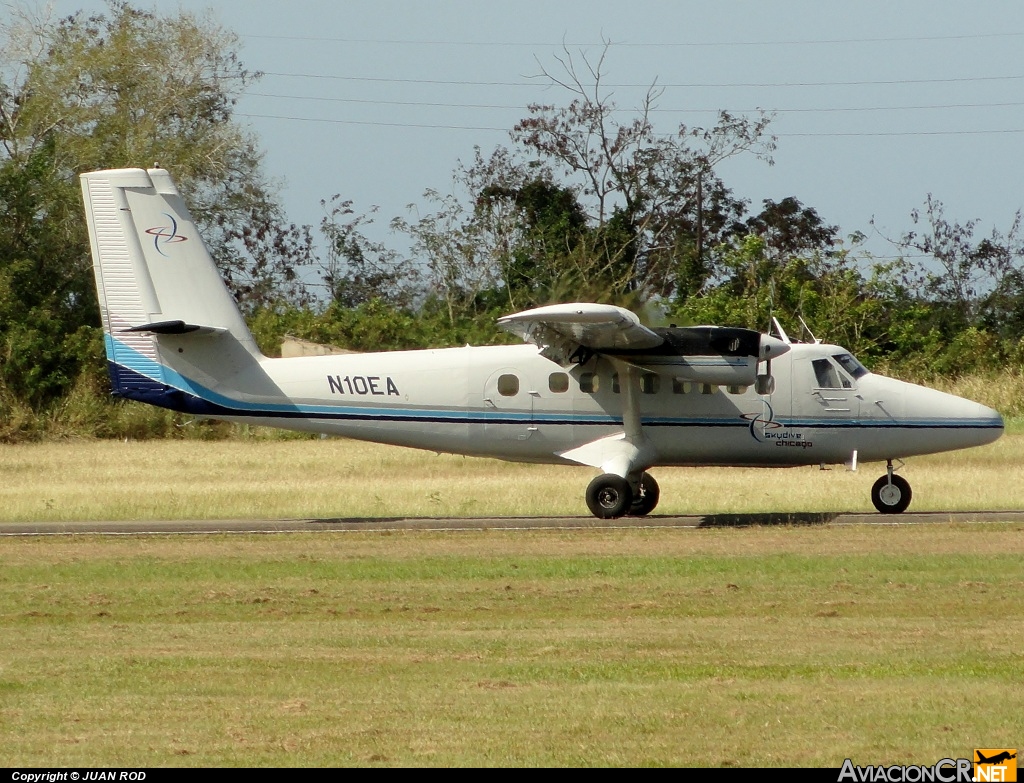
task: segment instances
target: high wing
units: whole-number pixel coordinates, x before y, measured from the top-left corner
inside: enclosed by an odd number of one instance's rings
[[[774,386],[771,376],[771,359],[790,351],[790,345],[771,336],[743,328],[710,326],[652,329],[641,324],[636,314],[617,306],[589,303],[572,303],[541,307],[499,318],[499,326],[538,346],[543,356],[562,365],[585,364],[595,355],[602,355],[613,366],[620,379],[622,431],[558,453],[563,459],[600,468],[604,472],[591,487],[598,496],[616,485],[615,477],[626,478],[635,497],[643,496],[644,470],[658,461],[659,456],[644,430],[640,401],[640,378],[643,373],[670,373],[675,377],[706,384],[748,386],[756,383],[758,394],[771,394]],[[588,489],[588,504],[599,517],[606,511],[599,501],[593,500]],[[757,372],[763,363],[765,374]],[[600,482],[613,481],[608,487]]]
[[[569,303],[541,307],[502,317],[497,321],[501,327],[539,346],[546,357],[561,364],[584,360],[592,352],[613,352],[654,349],[663,345],[666,339],[641,324],[638,317],[630,311],[613,305],[589,303]]]
[[[750,386],[756,381],[759,364],[764,363],[766,376],[770,375],[770,362],[790,350],[790,344],[769,335],[745,328],[712,326],[678,327],[652,329],[642,325],[634,313],[618,306],[589,303],[572,303],[545,306],[502,317],[497,321],[501,327],[538,346],[543,356],[562,365],[584,364],[596,354],[652,372],[667,372],[689,381],[722,385]]]

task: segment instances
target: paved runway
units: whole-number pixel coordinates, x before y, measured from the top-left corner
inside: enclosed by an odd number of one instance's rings
[[[978,523],[985,522],[1024,522],[1024,511],[982,512],[910,512],[894,515],[847,513],[720,514],[716,515],[670,516],[653,515],[642,519],[632,518],[601,520],[591,517],[408,518],[404,517],[364,519],[353,518],[274,520],[198,520],[45,522],[41,523],[0,523],[0,536],[78,535],[201,534],[254,533],[260,534],[305,532],[310,533],[373,531],[428,530],[546,529],[657,528],[693,528],[771,525],[912,524],[960,522]]]

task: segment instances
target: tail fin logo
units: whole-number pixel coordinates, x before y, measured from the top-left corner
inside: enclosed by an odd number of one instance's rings
[[[165,257],[169,257],[161,247],[168,245],[186,241],[188,238],[178,233],[178,227],[177,220],[171,215],[167,213],[163,213],[170,221],[170,226],[159,226],[146,229],[145,233],[153,237],[154,248],[161,255]]]

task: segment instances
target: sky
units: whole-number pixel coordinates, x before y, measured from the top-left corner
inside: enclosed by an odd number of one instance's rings
[[[338,193],[362,211],[377,205],[384,225],[393,216],[413,217],[408,204],[427,210],[423,190],[452,191],[452,171],[479,146],[485,153],[509,142],[508,131],[533,102],[564,104],[568,95],[539,76],[543,69],[558,71],[558,56],[598,58],[609,41],[602,77],[626,122],[652,82],[664,88],[654,115],[656,131],[669,135],[683,122],[690,126],[713,125],[716,110],[776,112],[769,131],[779,137],[773,167],[749,155],[728,160],[718,171],[725,182],[756,211],[764,200],[794,196],[847,235],[858,231],[872,236],[867,248],[880,257],[897,251],[886,240],[913,228],[910,215],[931,194],[945,205],[946,217],[961,222],[979,218],[982,231],[1006,230],[1024,199],[1024,4],[1016,0],[891,0],[762,2],[551,0],[416,2],[412,0],[295,0],[267,3],[250,0],[218,0],[212,17],[241,37],[241,58],[246,67],[265,74],[240,101],[236,114],[256,135],[265,153],[266,173],[282,182],[282,202],[291,221],[317,225],[324,213],[320,202]],[[214,9],[209,1],[134,3],[166,15]],[[103,9],[102,2],[54,2],[56,12]]]

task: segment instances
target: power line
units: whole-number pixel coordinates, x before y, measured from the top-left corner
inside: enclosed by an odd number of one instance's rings
[[[411,123],[348,120],[265,114],[239,113],[236,116],[252,119],[265,119],[349,125],[407,128],[486,131],[507,132],[512,129],[506,127],[474,126],[443,124]],[[915,136],[945,136],[1007,134],[1024,134],[1024,129],[943,131],[873,132],[860,132],[778,133],[773,135],[780,137],[892,137]]]
[[[812,113],[867,112],[925,110],[968,109],[997,108],[1019,107],[1024,106],[1024,102],[1000,102],[998,103],[951,104],[938,104],[899,106],[845,107],[805,108],[786,108],[764,109],[768,112],[782,114],[791,113]],[[751,113],[758,110],[743,109],[736,112]]]
[[[773,135],[780,137],[877,137],[950,136],[1024,134],[1024,128],[1019,129],[985,130],[943,131],[869,132],[827,132],[805,133],[778,133]]]
[[[285,95],[254,92],[248,92],[245,94],[257,97],[306,101],[337,103],[348,103],[378,105],[401,106],[435,108],[484,109],[518,110],[527,111],[529,107],[522,105],[509,105],[475,104],[432,102],[412,101],[400,101],[373,99],[339,98],[335,97]]]
[[[989,33],[929,36],[843,38],[812,40],[677,42],[627,42],[605,41],[585,43],[564,42],[488,41],[392,39],[369,39],[315,36],[291,36],[255,34],[241,36],[247,39],[335,43],[365,45],[400,45],[491,47],[516,47],[535,48],[542,47],[575,48],[603,47],[620,48],[688,48],[735,47],[842,45],[868,43],[898,43],[970,40],[981,40],[1024,37],[1024,32]]]
[[[602,84],[607,88],[649,88],[653,86],[659,88],[772,88],[870,86],[967,83],[1016,80],[1024,79],[1024,75],[910,79],[840,81],[828,82],[747,82],[725,83],[636,83]],[[422,79],[350,76],[279,72],[266,71],[261,75],[286,78],[297,78],[382,83],[487,87],[537,87],[537,82],[520,82]],[[595,85],[583,85],[590,88]]]
[[[843,107],[806,108],[768,108],[762,107],[742,109],[729,109],[733,112],[745,114],[763,111],[774,114],[805,113],[878,112],[889,111],[970,109],[1019,107],[1024,106],[1024,102],[1002,102],[996,103],[942,104],[899,106]],[[250,96],[278,99],[334,103],[348,103],[370,105],[436,108],[485,109],[528,111],[530,107],[523,105],[476,104],[372,99],[342,98],[321,96],[303,96],[267,93],[249,92]],[[651,113],[718,113],[722,109],[700,108],[652,108]],[[617,109],[619,113],[634,112],[630,109]]]
[[[493,131],[508,132],[509,128],[436,124],[406,123],[395,123],[375,121],[364,121],[333,119],[246,113],[238,113],[234,116],[252,119],[268,119],[350,125],[407,128],[442,129],[453,130]]]

